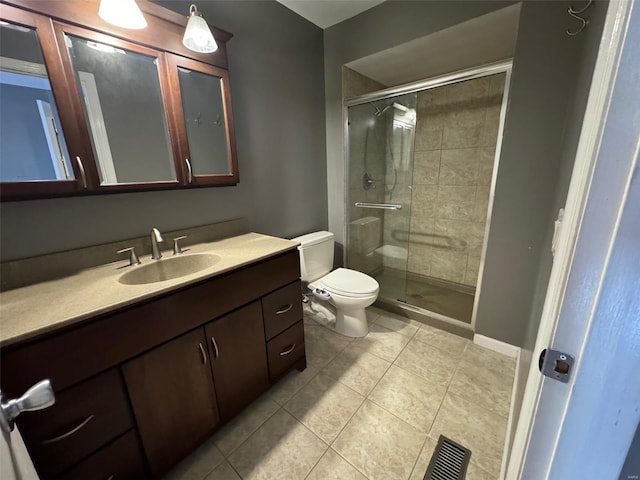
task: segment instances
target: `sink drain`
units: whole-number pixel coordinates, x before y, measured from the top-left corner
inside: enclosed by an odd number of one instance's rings
[[[471,451],[455,442],[441,435],[438,442],[423,480],[464,480],[471,455]]]

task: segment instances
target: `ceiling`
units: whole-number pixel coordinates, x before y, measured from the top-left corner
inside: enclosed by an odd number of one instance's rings
[[[386,0],[276,0],[280,3],[311,22],[324,29],[343,21],[384,2]]]
[[[346,66],[387,86],[394,86],[511,58],[514,53],[521,4],[518,3],[431,34],[350,62]]]

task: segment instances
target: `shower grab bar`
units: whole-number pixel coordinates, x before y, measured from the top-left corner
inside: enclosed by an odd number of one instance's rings
[[[399,204],[391,204],[375,203],[357,202],[354,204],[356,207],[363,208],[381,209],[390,210],[400,210],[403,206]]]

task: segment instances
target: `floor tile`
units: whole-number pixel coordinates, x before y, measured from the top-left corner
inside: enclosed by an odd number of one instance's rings
[[[235,471],[227,461],[225,461],[211,472],[204,480],[242,480],[241,478]]]
[[[305,325],[305,347],[307,362],[308,365],[315,368],[322,368],[337,356],[352,340],[347,337],[342,336],[332,332],[323,326],[317,325]]]
[[[279,409],[279,405],[270,399],[265,395],[263,395],[244,410],[226,425],[213,437],[218,448],[227,457]]]
[[[462,354],[466,346],[471,343],[469,340],[454,334],[432,327],[426,325],[422,325],[414,338],[417,340],[450,353]]]
[[[320,372],[289,401],[283,407],[314,433],[328,444],[332,443],[346,424],[363,402],[364,397],[336,380]]]
[[[499,475],[493,475],[487,472],[481,468],[477,466],[472,462],[468,466],[466,477],[466,480],[498,480]]]
[[[353,345],[351,345],[339,354],[323,371],[326,374],[337,380],[363,395],[367,395],[382,377],[391,364],[385,360],[368,353],[364,350]]]
[[[280,379],[267,393],[270,398],[282,406],[289,400],[317,374],[319,370],[308,365],[307,368],[301,372],[295,369],[288,373],[285,377]]]
[[[452,380],[449,391],[458,395],[468,400],[476,402],[498,414],[508,417],[512,393],[512,388],[515,371],[515,359],[505,356],[470,343],[463,355],[461,363]]]
[[[167,480],[202,480],[220,464],[224,461],[224,457],[215,445],[214,440],[210,439],[198,448],[196,451],[186,458],[172,470],[163,478]]]
[[[374,322],[379,325],[384,327],[392,331],[408,337],[412,337],[417,332],[418,328],[418,323],[410,320],[410,319],[399,316],[388,312],[384,312],[377,317]]]
[[[333,450],[329,449],[324,455],[305,480],[367,480],[367,478]]]
[[[446,392],[446,386],[433,384],[418,376],[396,366],[391,366],[387,372],[367,398],[400,418],[424,433],[428,433]]]
[[[367,307],[365,311],[366,313],[368,324],[375,322],[375,321],[380,314],[386,313],[386,312],[382,310],[375,307]]]
[[[423,480],[438,441],[428,436],[417,460],[409,480]]]
[[[244,480],[299,480],[305,478],[329,447],[287,412],[281,409],[263,425],[227,459]]]
[[[341,433],[333,444],[333,448],[343,457],[372,480],[384,480],[407,479],[410,474],[424,442],[426,435],[422,433],[372,402],[366,400]]]
[[[361,348],[372,354],[391,362],[393,362],[408,342],[409,338],[392,331],[377,324],[371,324],[369,333],[364,337],[356,339],[352,345]]]
[[[460,361],[460,355],[454,355],[421,342],[414,338],[410,342],[395,362],[396,365],[424,378],[431,383],[444,386],[448,385]]]
[[[497,476],[500,470],[507,424],[507,419],[490,411],[474,402],[469,401],[451,393],[447,393],[430,432],[429,436],[435,439],[441,434],[464,446],[472,451],[472,456],[475,464],[491,474]]]

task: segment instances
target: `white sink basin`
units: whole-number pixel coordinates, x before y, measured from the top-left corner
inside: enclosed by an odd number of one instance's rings
[[[138,285],[154,283],[182,277],[204,270],[218,263],[221,259],[218,255],[212,254],[189,254],[185,255],[165,258],[158,260],[153,260],[149,263],[139,266],[133,267],[133,269],[121,275],[118,280],[120,284],[131,285]]]

